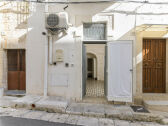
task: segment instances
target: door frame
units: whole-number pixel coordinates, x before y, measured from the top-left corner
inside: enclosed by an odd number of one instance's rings
[[[143,55],[143,43],[144,39],[161,39],[165,40],[166,46],[167,44],[167,42],[168,42],[166,38],[158,37],[153,37],[155,36],[151,37],[142,37],[142,89],[141,90],[143,94],[149,94],[151,93],[147,93],[143,91],[143,58],[144,60]],[[167,59],[166,61],[167,57],[166,53],[167,49],[167,46],[164,48],[166,48],[165,51],[165,84],[164,88],[165,88],[163,93],[162,94],[166,93],[166,86],[167,88],[166,83],[166,76],[167,74],[166,69],[167,69],[166,65]],[[157,94],[156,92],[155,94]]]
[[[80,64],[82,64],[81,68],[81,72],[83,72],[83,48],[82,46],[84,45],[85,47],[85,44],[104,44],[106,47],[106,43],[107,45],[108,41],[101,41],[97,40],[96,42],[96,40],[92,41],[86,41],[84,40],[80,42],[82,43],[81,46],[81,50],[82,48],[81,53],[82,53],[81,55],[81,59],[82,63]],[[81,99],[83,100],[85,96],[86,95],[82,96],[84,95],[82,94],[86,94],[86,88],[84,89],[82,88],[87,86],[86,85],[86,82],[83,81],[83,73],[80,75],[82,75],[82,79],[80,80],[82,80],[81,85]],[[105,87],[105,79],[104,81],[104,89]],[[105,58],[104,60],[104,66],[105,64]],[[104,90],[104,94],[105,96],[105,88]],[[84,91],[85,89],[85,93],[83,93],[83,89]],[[85,86],[83,86],[84,84],[85,82]],[[86,52],[85,52],[86,54],[88,53]],[[103,97],[107,98],[106,97],[106,96]],[[105,55],[105,50],[104,53]],[[87,61],[87,56],[86,59]],[[86,68],[87,70],[87,65]],[[104,48],[106,48],[105,46]],[[87,78],[86,79],[87,81]]]

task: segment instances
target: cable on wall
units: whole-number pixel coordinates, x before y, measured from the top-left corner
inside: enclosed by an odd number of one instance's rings
[[[146,0],[141,1],[129,0],[103,0],[91,1],[93,0],[87,1],[88,0],[78,1],[64,0],[65,1],[61,0],[63,1],[59,0],[54,0],[56,1],[52,0],[54,1],[39,0],[3,0],[6,1],[16,1],[25,2],[29,2],[44,3],[52,3],[67,4],[73,4],[88,3],[99,3],[114,2],[129,3],[139,3],[144,4],[142,3],[149,4],[156,4],[158,5],[165,4],[163,5],[168,4],[168,0],[167,2],[150,2]]]

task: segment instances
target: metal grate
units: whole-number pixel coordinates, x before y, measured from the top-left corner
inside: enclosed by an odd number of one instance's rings
[[[59,21],[59,19],[58,15],[54,14],[49,14],[49,16],[47,18],[47,23],[50,27],[54,27],[54,26],[58,25]]]
[[[145,108],[142,106],[131,106],[131,108],[132,108],[134,112],[140,112],[145,113],[149,113],[149,111]]]
[[[83,26],[84,27],[83,30],[84,36],[84,40],[105,40],[106,38],[106,24],[104,23],[84,23]]]

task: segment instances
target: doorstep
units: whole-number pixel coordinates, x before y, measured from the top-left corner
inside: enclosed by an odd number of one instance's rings
[[[26,91],[24,90],[8,90],[4,92],[4,95],[7,96],[11,96],[22,97],[26,95]]]
[[[143,103],[144,101],[144,106],[148,109],[153,110],[157,110],[155,111],[159,110],[158,111],[168,112],[168,101],[164,100],[160,101],[150,100],[144,100]]]
[[[17,108],[25,108],[33,110],[40,110],[49,112],[64,113],[72,115],[79,115],[93,117],[113,118],[116,119],[132,121],[138,121],[155,122],[164,124],[168,124],[167,120],[167,117],[163,115],[160,115],[160,113],[138,113],[133,111],[129,105],[121,105],[103,104],[83,103],[78,103],[71,101],[69,101],[63,98],[59,97],[46,97],[38,96],[28,95],[21,98],[9,99],[8,97],[8,100],[10,100],[10,107]],[[0,107],[5,107],[5,104],[4,104]],[[9,107],[9,103],[8,106],[6,107]],[[5,98],[6,97],[2,98],[5,99]],[[0,101],[1,103],[1,98]]]

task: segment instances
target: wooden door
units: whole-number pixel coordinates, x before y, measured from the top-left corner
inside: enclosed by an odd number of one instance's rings
[[[143,39],[143,92],[146,93],[165,93],[166,85],[166,40],[164,39]]]
[[[25,50],[14,50],[12,49],[7,51],[8,63],[8,90],[25,90],[26,81],[25,77],[26,79],[25,70]]]

